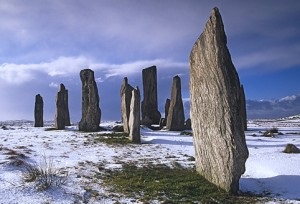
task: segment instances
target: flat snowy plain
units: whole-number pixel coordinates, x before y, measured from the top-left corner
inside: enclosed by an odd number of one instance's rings
[[[91,140],[97,133],[83,133],[78,131],[76,126],[71,126],[64,130],[45,131],[45,129],[51,127],[51,123],[46,124],[44,128],[33,128],[31,122],[21,121],[0,122],[0,203],[113,203],[117,201],[124,203],[137,203],[138,201],[115,194],[109,191],[98,182],[93,182],[93,176],[98,171],[99,164],[106,169],[117,169],[122,167],[122,163],[132,163],[143,166],[148,163],[172,165],[178,163],[185,167],[193,167],[195,162],[188,160],[194,153],[193,140],[191,136],[181,136],[180,132],[164,131],[153,131],[147,128],[141,128],[142,140],[142,145],[111,146],[103,143],[94,144]],[[246,136],[247,143],[250,155],[246,163],[246,171],[240,181],[240,191],[263,195],[271,198],[268,203],[300,203],[300,154],[286,154],[282,152],[287,143],[291,143],[300,148],[300,117],[291,117],[280,120],[261,120],[249,121]],[[39,191],[33,182],[22,182],[22,169],[12,163],[10,152],[16,152],[26,158],[26,162],[34,162],[42,164],[44,158],[51,159],[55,168],[68,172],[68,178],[65,184],[59,187],[51,188],[45,191]],[[271,137],[262,137],[264,130],[277,127],[282,134]],[[114,126],[115,122],[105,122],[100,125],[108,128]],[[88,189],[96,190],[99,196],[95,197],[91,196]]]

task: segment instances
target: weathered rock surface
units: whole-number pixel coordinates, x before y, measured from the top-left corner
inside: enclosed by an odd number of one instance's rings
[[[247,118],[246,103],[246,99],[244,91],[244,89],[243,85],[241,85],[240,90],[240,96],[241,100],[240,100],[241,102],[240,107],[242,119],[243,125],[245,132],[247,129]]]
[[[141,106],[142,112],[142,124],[144,125],[159,124],[159,123],[161,116],[160,112],[158,111],[157,90],[157,71],[156,66],[151,66],[153,67],[146,68],[142,70],[143,83],[143,87],[144,99],[142,102],[142,108]]]
[[[41,95],[39,94],[37,94],[35,98],[35,103],[34,116],[35,120],[34,127],[42,127],[44,126],[43,119],[43,99]]]
[[[129,138],[133,143],[137,143],[139,144],[141,143],[140,134],[140,92],[138,87],[135,88],[137,89],[133,89],[132,92],[132,96],[130,108],[129,127]]]
[[[191,113],[192,127],[194,135],[194,140],[196,163],[196,170],[208,180],[230,193],[236,193],[239,189],[239,180],[241,176],[245,171],[245,163],[249,153],[246,145],[243,124],[241,120],[241,111],[240,84],[238,75],[232,61],[227,45],[227,40],[221,16],[218,9],[214,8],[203,32],[193,46],[190,56],[190,82],[191,104]]]
[[[191,124],[191,120],[192,119],[188,118],[185,123],[185,129],[187,130],[191,130],[192,129]]]
[[[165,104],[165,118],[169,117],[168,116],[170,105],[171,100],[168,98],[167,97]]]
[[[85,131],[90,132],[97,131],[101,128],[99,126],[101,118],[101,111],[99,107],[99,98],[97,85],[94,78],[94,72],[89,69],[85,69],[80,71],[80,76],[82,83],[82,117],[80,122],[79,123],[79,130],[81,131]]]
[[[296,146],[293,144],[287,144],[284,150],[282,151],[285,153],[290,153],[288,154],[295,153],[300,153],[300,149]]]
[[[170,104],[168,114],[166,128],[172,131],[180,131],[185,129],[185,124],[184,126],[185,120],[183,105],[181,93],[181,81],[179,76],[175,76],[174,78],[173,76],[173,82],[172,87]]]
[[[128,85],[128,81],[127,77],[125,77],[121,86],[120,94],[121,98],[121,109],[122,119],[124,131],[125,133],[129,133],[129,126],[128,124],[130,112],[130,107],[132,95],[132,90],[134,89],[129,83]]]
[[[56,106],[55,123],[55,127],[60,130],[64,129],[65,127],[70,125],[70,118],[68,104],[68,90],[66,90],[64,85],[62,84],[60,84],[60,89],[56,97]]]
[[[162,129],[165,125],[166,127],[166,118],[161,118],[159,124],[159,128]]]

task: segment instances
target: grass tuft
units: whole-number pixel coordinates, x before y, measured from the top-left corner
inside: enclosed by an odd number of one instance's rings
[[[166,166],[151,166],[139,168],[133,165],[128,164],[124,164],[122,171],[114,171],[104,177],[104,183],[108,186],[112,186],[112,191],[121,193],[126,196],[138,199],[143,202],[148,202],[152,200],[158,200],[164,203],[238,203],[249,203],[247,198],[239,202],[240,198],[235,196],[230,195],[209,182],[193,170],[177,168],[173,169]],[[251,198],[250,203],[254,202],[256,200]]]
[[[122,145],[133,144],[132,141],[129,140],[128,135],[129,134],[123,133],[117,133],[113,132],[113,133],[100,134],[94,135],[92,137],[92,141],[94,144],[97,143],[105,143],[111,145]]]

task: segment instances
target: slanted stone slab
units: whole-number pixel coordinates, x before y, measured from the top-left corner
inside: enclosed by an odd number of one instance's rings
[[[55,123],[55,128],[61,130],[65,128],[65,126],[69,126],[70,124],[70,118],[68,104],[68,91],[63,84],[60,84],[60,89],[56,97],[56,106]]]
[[[79,123],[79,129],[80,131],[84,131],[91,132],[100,130],[101,111],[99,107],[99,98],[97,84],[96,84],[93,71],[89,69],[85,69],[80,71],[80,78],[82,82],[82,117],[80,122]]]
[[[122,119],[124,131],[125,133],[129,133],[129,126],[128,124],[130,112],[130,107],[132,95],[132,90],[134,89],[128,82],[128,81],[127,77],[125,77],[121,86],[120,92],[121,100],[121,109]]]
[[[184,111],[181,93],[181,81],[179,76],[175,76],[173,79],[172,87],[170,104],[168,114],[166,128],[172,131],[180,131],[185,129],[185,124],[184,126],[185,120]]]
[[[140,92],[138,87],[135,88],[137,89],[133,89],[132,92],[132,96],[130,108],[129,125],[129,139],[134,143],[140,144],[141,143],[140,130]]]
[[[159,124],[159,123],[161,116],[160,112],[158,110],[157,89],[157,71],[156,66],[151,66],[151,67],[143,69],[142,71],[143,83],[143,87],[144,99],[142,102],[142,108],[141,106],[142,114],[142,124],[148,126],[152,124]]]
[[[245,163],[248,156],[248,151],[245,140],[244,129],[241,114],[240,81],[227,47],[227,41],[221,16],[218,9],[214,8],[203,32],[193,46],[190,56],[190,83],[191,105],[191,117],[194,140],[196,164],[196,170],[208,180],[228,192],[236,194],[239,189],[239,180],[241,176],[245,171]]]
[[[42,127],[44,126],[43,119],[43,107],[44,105],[42,96],[39,94],[37,94],[35,98],[35,103],[34,116],[35,120],[34,127]]]

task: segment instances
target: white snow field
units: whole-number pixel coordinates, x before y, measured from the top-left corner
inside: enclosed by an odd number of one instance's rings
[[[99,182],[93,182],[93,175],[98,171],[99,164],[106,169],[121,168],[123,162],[139,165],[150,163],[173,165],[178,163],[185,167],[193,167],[195,163],[188,158],[195,155],[192,136],[181,136],[180,132],[164,131],[153,131],[147,128],[141,128],[142,140],[143,145],[136,145],[132,144],[124,146],[109,145],[102,143],[95,143],[89,141],[99,133],[85,133],[79,132],[76,126],[67,127],[66,130],[56,130],[44,131],[53,124],[49,123],[45,128],[32,128],[32,122],[21,121],[0,122],[0,203],[87,203],[113,203],[117,201],[124,203],[138,203],[138,201],[118,195],[111,196],[112,192],[107,191]],[[300,148],[300,117],[292,117],[282,120],[263,120],[249,121],[246,136],[247,143],[250,155],[246,163],[246,171],[240,181],[240,191],[270,197],[269,203],[300,203],[300,154],[286,154],[282,152],[286,144],[291,143]],[[62,185],[45,190],[39,190],[33,182],[24,182],[23,171],[12,158],[19,157],[31,163],[35,162],[42,165],[45,158],[53,163],[53,167],[61,170],[68,174],[66,182]],[[262,132],[274,127],[278,128],[282,134],[277,134],[273,137],[264,137]],[[105,122],[100,125],[108,128],[113,126],[115,122]],[[88,189],[96,189],[99,196],[93,197]]]

